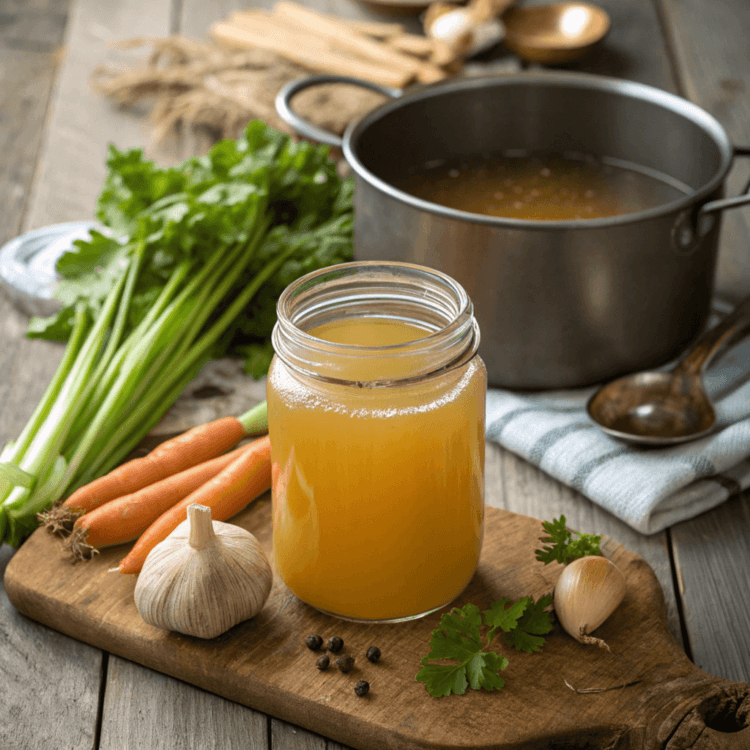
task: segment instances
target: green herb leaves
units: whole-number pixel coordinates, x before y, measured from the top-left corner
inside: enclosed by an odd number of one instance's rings
[[[601,535],[580,534],[567,529],[565,516],[561,515],[559,519],[542,523],[543,529],[549,535],[539,540],[546,545],[541,549],[536,550],[536,559],[546,564],[556,561],[565,564],[579,558],[591,555],[601,555],[600,547]],[[578,539],[573,539],[573,534],[577,535]]]
[[[497,674],[508,666],[508,660],[494,652],[484,650],[480,629],[482,617],[478,608],[471,603],[460,609],[456,608],[442,616],[439,628],[432,633],[430,653],[420,661],[423,667],[417,675],[416,680],[424,683],[432,696],[443,696],[451,693],[464,694],[467,688],[492,690],[503,688],[504,680]],[[433,660],[452,660],[457,663],[450,665],[427,664]],[[492,638],[487,638],[487,647]]]
[[[504,606],[512,600],[506,598],[494,603],[491,608],[485,614],[485,623],[495,628],[499,628],[505,632],[504,641],[517,650],[530,653],[539,651],[544,644],[544,639],[540,636],[549,632],[552,628],[551,616],[544,610],[552,604],[552,596],[542,596],[535,604],[532,597],[525,597],[513,604],[505,611]]]
[[[120,151],[110,146],[107,177],[98,201],[96,215],[104,227],[61,257],[56,265],[60,278],[54,295],[64,304],[60,313],[48,319],[31,321],[29,337],[66,341],[72,330],[72,308],[81,301],[94,318],[138,246],[144,257],[133,291],[124,336],[131,332],[148,313],[158,295],[178,268],[188,265],[191,277],[215,256],[229,257],[233,249],[256,244],[224,298],[217,303],[205,327],[217,321],[230,305],[272,262],[283,259],[260,287],[246,309],[234,317],[226,333],[217,342],[210,356],[242,356],[246,371],[256,377],[266,374],[270,360],[269,338],[275,321],[276,299],[288,284],[308,272],[353,259],[353,179],[341,180],[326,147],[298,142],[258,121],[252,121],[238,140],[218,142],[205,156],[192,158],[172,168],[163,168],[145,159],[139,149]]]
[[[552,596],[544,596],[535,603],[530,596],[513,603],[507,597],[495,602],[483,614],[475,604],[468,604],[461,608],[455,608],[441,617],[439,627],[432,634],[429,653],[421,661],[422,668],[415,679],[424,683],[430,695],[437,697],[465,693],[468,687],[490,691],[501,689],[505,683],[499,673],[508,666],[508,658],[488,649],[497,630],[502,631],[504,641],[516,649],[528,652],[538,651],[545,641],[541,636],[553,628],[550,614],[544,611],[552,602]],[[453,664],[430,664],[437,660],[453,661]],[[482,625],[488,628],[483,642]]]

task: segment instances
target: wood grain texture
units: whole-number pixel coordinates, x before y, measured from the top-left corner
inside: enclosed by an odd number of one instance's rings
[[[23,228],[30,229],[60,222],[93,218],[96,203],[106,172],[107,146],[111,142],[120,149],[145,146],[146,134],[142,113],[118,109],[89,89],[89,77],[95,66],[107,62],[114,64],[132,64],[139,54],[115,49],[110,42],[135,36],[166,36],[169,32],[170,0],[132,0],[114,4],[106,0],[77,0],[73,6],[65,37],[66,54],[55,92],[33,193]]]
[[[51,93],[55,78],[67,15],[68,0],[47,0],[39,3],[3,2],[0,17],[0,218],[0,245],[18,234],[35,169]]]
[[[671,529],[687,631],[694,660],[698,666],[731,679],[747,681],[750,674],[750,630],[738,624],[750,621],[750,600],[741,593],[747,585],[750,556],[750,540],[746,531],[750,526],[750,499],[745,494],[689,522],[678,524]]]
[[[101,651],[25,618],[9,602],[4,587],[0,585],[0,702],[4,716],[0,723],[0,746],[5,750],[37,750],[41,748],[64,747],[73,750],[89,750],[94,745],[101,665]],[[4,544],[0,549],[0,580],[14,551]]]
[[[101,652],[31,621],[20,614],[8,601],[4,588],[0,586],[0,698],[4,719],[0,724],[0,747],[15,750],[62,746],[83,750],[94,746],[101,665]],[[17,0],[0,4],[0,244],[19,234],[32,183],[58,63],[58,55],[67,18],[68,0],[38,0],[32,3]],[[38,401],[58,363],[62,348],[51,343],[30,341],[23,337],[28,320],[13,307],[6,295],[0,293],[0,404],[0,444],[18,433]],[[14,551],[6,545],[0,546],[0,577]]]
[[[736,572],[736,564],[747,566],[750,555],[747,533],[750,493],[746,492],[729,503],[671,529],[671,535],[689,643],[696,663],[713,673],[731,678],[750,679],[750,635],[747,627],[728,625],[750,617],[750,603],[747,596],[736,596],[738,576],[747,582],[746,574]],[[744,0],[717,0],[707,3],[697,0],[658,0],[664,20],[667,37],[678,65],[683,94],[718,118],[736,145],[750,145],[750,108],[748,68],[750,60],[747,30],[750,26],[750,5]],[[750,207],[724,212],[716,281],[718,294],[736,302],[750,293]],[[750,178],[749,159],[738,160],[727,181],[727,195],[737,195]]]
[[[112,656],[109,660],[99,750],[201,750],[241,748],[245,750],[268,750],[267,718],[263,714],[131,662]]]
[[[626,577],[629,591],[615,614],[596,632],[611,646],[614,657],[599,649],[582,646],[561,631],[551,634],[541,654],[508,653],[512,666],[503,674],[507,684],[500,695],[489,696],[480,690],[436,701],[413,679],[440,614],[390,627],[349,623],[318,613],[292,596],[278,578],[262,613],[210,642],[159,630],[144,623],[133,606],[133,581],[108,571],[126,551],[124,547],[109,549],[86,564],[70,565],[60,560],[60,541],[38,529],[9,564],[4,581],[11,601],[24,613],[86,642],[357,748],[478,747],[511,749],[546,747],[556,742],[603,748],[628,739],[631,748],[658,748],[685,722],[705,714],[705,706],[713,702],[741,714],[750,709],[750,685],[716,679],[693,666],[669,633],[662,596],[656,577],[643,559],[617,544],[612,556]],[[561,566],[544,566],[533,560],[541,525],[539,520],[488,507],[482,556],[476,575],[456,604],[473,602],[483,609],[501,597],[539,596],[551,589]],[[325,639],[338,633],[357,662],[352,674],[316,670],[315,656],[304,644],[305,635],[316,632]],[[234,518],[234,522],[255,534],[271,558],[270,502],[264,498]],[[562,678],[576,687],[608,687],[635,679],[641,681],[628,688],[592,696],[571,694]],[[383,650],[382,661],[374,665],[363,659],[366,648],[375,643]],[[366,699],[355,696],[353,687],[358,679],[367,679],[372,687]]]
[[[713,114],[725,128],[736,145],[750,146],[750,81],[748,74],[750,54],[747,31],[750,27],[750,4],[744,0],[657,0],[663,11],[667,34],[679,66],[684,95]],[[727,298],[735,302],[750,293],[750,257],[747,251],[750,246],[750,209],[746,207],[724,212],[717,276],[717,290]],[[750,176],[750,163],[744,158],[733,171],[727,184],[727,195],[737,195]]]
[[[323,736],[310,732],[298,726],[277,719],[271,718],[271,746],[279,750],[283,749],[294,750],[326,750],[330,750],[330,746]]]

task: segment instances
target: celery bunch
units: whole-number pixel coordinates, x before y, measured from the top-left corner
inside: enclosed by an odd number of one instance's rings
[[[317,268],[352,259],[352,182],[340,180],[326,148],[292,143],[288,137],[255,120],[238,141],[221,141],[206,156],[190,159],[175,168],[163,169],[144,159],[141,150],[122,152],[110,147],[107,178],[97,206],[97,216],[109,232],[94,232],[57,262],[61,279],[55,293],[64,306],[53,318],[31,320],[28,335],[67,342],[66,351],[52,382],[20,436],[0,452],[0,540],[16,546],[38,525],[37,514],[122,461],[160,419],[209,358],[230,354],[245,357],[247,371],[256,376],[265,373],[271,358],[270,337],[278,294],[294,279]]]

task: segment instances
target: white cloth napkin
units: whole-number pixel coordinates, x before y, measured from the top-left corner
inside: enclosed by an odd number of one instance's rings
[[[600,431],[585,413],[586,402],[596,388],[551,392],[527,393],[488,389],[486,437],[520,456],[565,484],[579,491],[641,533],[650,534],[709,510],[750,485],[750,340],[745,340],[714,363],[706,374],[705,385],[717,413],[717,429],[699,441],[664,448],[644,447],[624,443]]]

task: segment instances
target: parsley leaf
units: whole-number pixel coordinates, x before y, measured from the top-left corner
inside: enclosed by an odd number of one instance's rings
[[[491,635],[498,628],[507,633],[517,626],[518,620],[522,616],[530,598],[530,596],[519,600],[507,609],[505,609],[506,605],[512,601],[508,597],[495,602],[491,605],[490,609],[485,611],[484,616],[484,620],[486,625],[492,628]]]
[[[517,650],[523,651],[527,653],[538,652],[544,644],[544,640],[541,636],[551,631],[553,627],[552,619],[549,613],[543,610],[552,604],[553,598],[550,594],[542,597],[535,603],[530,596],[519,601],[525,602],[525,608],[515,627],[505,634],[504,641]]]
[[[517,649],[530,653],[539,650],[544,643],[542,636],[553,628],[550,615],[543,610],[552,603],[552,596],[542,596],[536,604],[531,596],[512,602],[508,597],[495,602],[481,614],[475,604],[468,604],[461,608],[455,608],[441,617],[439,627],[432,634],[429,654],[420,661],[422,667],[415,679],[424,683],[429,693],[435,697],[466,693],[467,687],[489,691],[498,690],[506,684],[500,674],[508,665],[508,658],[488,649],[497,629],[503,631],[505,642]],[[483,645],[481,631],[482,624],[489,628]],[[454,664],[431,664],[436,660],[454,661]]]
[[[483,688],[489,691],[502,688],[505,682],[498,673],[507,667],[508,659],[496,653],[484,650],[480,630],[482,619],[479,609],[473,604],[468,604],[461,608],[455,608],[441,617],[439,627],[432,633],[430,653],[420,661],[422,667],[415,679],[425,684],[429,693],[435,697],[456,694],[463,695],[469,685],[473,689]],[[427,664],[434,660],[452,660],[458,663],[449,665]]]
[[[600,547],[601,535],[582,534],[567,529],[565,516],[561,515],[559,519],[541,523],[548,536],[541,537],[540,541],[547,546],[536,550],[536,559],[546,564],[556,561],[563,564],[567,564],[573,560],[590,555],[601,555]],[[578,539],[573,540],[573,534],[577,535]]]

